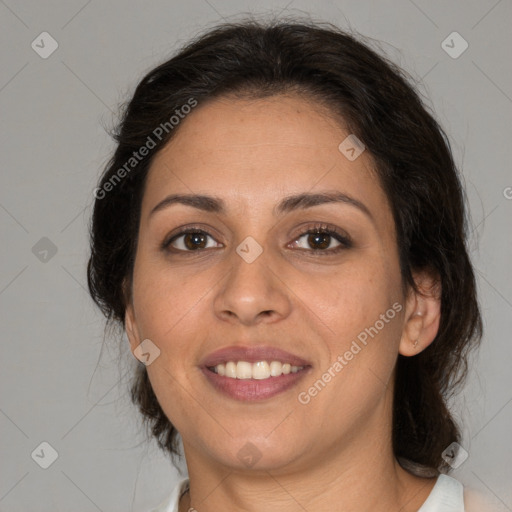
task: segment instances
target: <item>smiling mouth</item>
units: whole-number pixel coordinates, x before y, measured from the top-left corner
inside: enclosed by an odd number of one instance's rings
[[[248,379],[263,380],[299,372],[305,368],[305,366],[296,366],[289,363],[282,363],[279,361],[271,361],[269,362],[264,360],[253,363],[245,361],[229,361],[225,363],[220,363],[207,369],[220,376],[235,379]]]
[[[248,402],[255,402],[262,401],[291,390],[313,369],[309,361],[293,353],[271,345],[232,345],[220,349],[205,356],[203,360],[199,362],[199,367],[211,388],[225,397],[239,401]]]
[[[293,366],[289,363],[281,363],[277,361],[259,361],[255,363],[251,363],[244,361],[229,361],[225,363],[220,363],[212,367],[208,366],[202,368],[203,373],[212,388],[224,396],[241,402],[260,402],[274,397],[287,391],[291,391],[307,374],[313,368],[309,365],[305,366]]]

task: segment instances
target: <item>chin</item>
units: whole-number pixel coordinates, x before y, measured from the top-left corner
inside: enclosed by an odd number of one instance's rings
[[[297,446],[303,446],[304,442],[297,442],[275,437],[270,443],[268,438],[257,436],[252,437],[246,435],[238,438],[229,438],[224,446],[216,444],[210,448],[210,455],[219,463],[227,467],[240,471],[267,472],[278,471],[292,465],[301,455],[297,450]]]

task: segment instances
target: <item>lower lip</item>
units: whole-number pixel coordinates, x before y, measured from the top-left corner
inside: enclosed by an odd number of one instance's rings
[[[295,373],[291,373],[287,374],[260,380],[256,379],[236,379],[219,375],[205,367],[202,370],[208,381],[219,391],[233,399],[243,401],[261,401],[273,397],[294,387],[306,374],[310,367],[307,366]]]

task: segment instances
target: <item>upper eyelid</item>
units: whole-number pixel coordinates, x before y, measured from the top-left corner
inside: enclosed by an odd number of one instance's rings
[[[333,231],[341,236],[348,238],[350,238],[349,234],[344,230],[325,222],[321,222],[313,222],[314,225],[309,225],[308,227],[302,226],[299,232],[292,236],[295,236],[293,237],[302,236],[307,233],[316,229],[328,231]],[[171,235],[166,236],[166,240],[170,240],[176,237],[195,231],[204,233],[210,236],[215,237],[209,230],[214,228],[208,228],[202,227],[198,225],[191,225],[180,229],[176,232]]]
[[[303,226],[297,234],[293,235],[292,240],[294,241],[305,236],[314,231],[318,230],[334,237],[338,236],[342,239],[339,243],[348,243],[352,244],[352,239],[346,231],[328,223],[316,221],[307,226]],[[206,228],[192,225],[183,228],[179,231],[165,238],[162,244],[162,248],[168,247],[172,242],[181,237],[192,232],[200,232],[212,238],[217,243],[223,244]],[[193,251],[186,251],[178,250],[182,252],[195,252]]]
[[[216,231],[212,228],[207,228],[197,225],[191,224],[193,225],[186,226],[182,228],[178,228],[171,233],[165,236],[162,245],[166,245],[177,238],[191,232],[200,232],[205,234],[213,238],[217,241],[216,237],[210,231]]]

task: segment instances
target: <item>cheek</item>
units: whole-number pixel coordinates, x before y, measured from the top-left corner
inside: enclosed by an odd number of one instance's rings
[[[134,270],[133,291],[133,300],[138,329],[141,339],[150,339],[160,350],[159,356],[147,369],[154,391],[168,416],[178,422],[189,406],[190,395],[183,389],[193,390],[199,376],[199,370],[195,365],[198,349],[203,343],[210,332],[205,322],[205,308],[211,303],[212,295],[221,276],[217,276],[214,272],[197,274],[190,269],[177,269],[142,254],[138,259]]]
[[[341,401],[350,409],[364,403],[378,400],[390,379],[396,360],[401,332],[401,312],[403,308],[398,270],[389,268],[384,260],[374,259],[365,261],[361,260],[320,278],[302,280],[300,296],[313,312],[312,318],[316,318],[316,328],[322,332],[326,350],[321,356],[318,364],[307,384],[322,389],[322,384],[315,384],[320,380],[331,383],[326,386],[328,390],[320,401],[326,406],[331,403]]]
[[[313,372],[301,388],[302,394],[299,400],[301,404],[308,403],[318,414],[311,415],[317,417],[331,416],[333,425],[348,425],[368,417],[386,393],[396,361],[400,337],[403,306],[400,299],[399,282],[392,274],[384,275],[377,264],[371,268],[367,266],[358,270],[353,267],[345,272],[339,272],[323,280],[304,284],[303,293],[310,298],[308,304],[318,317],[317,326],[323,323],[329,327],[329,333],[322,338],[326,348]]]
[[[207,331],[204,327],[204,308],[209,296],[206,292],[214,285],[214,279],[208,287],[204,277],[198,278],[152,262],[145,261],[141,258],[134,274],[133,299],[140,336],[151,340],[160,350],[159,357],[146,368],[154,392],[160,405],[171,422],[178,430],[190,429],[190,422],[200,424],[204,410],[189,406],[195,395],[194,389],[201,375],[194,365],[197,349],[204,341]]]
[[[164,265],[160,262],[152,261],[148,258],[141,257],[137,263],[134,275],[133,300],[141,336],[147,337],[169,349],[172,344],[193,334],[196,316],[200,316],[202,309],[209,298],[208,292],[212,292],[216,281],[213,274],[202,273],[200,277],[185,269],[176,269],[169,265]]]
[[[319,321],[324,322],[332,331],[332,338],[342,341],[355,336],[366,328],[372,326],[400,297],[399,280],[392,274],[383,271],[379,265],[347,265],[346,267],[324,276],[306,277],[301,280],[299,297],[317,316]]]

